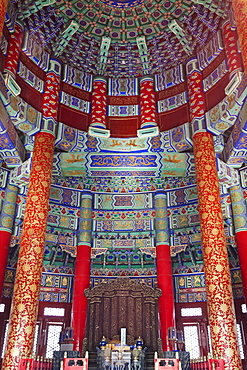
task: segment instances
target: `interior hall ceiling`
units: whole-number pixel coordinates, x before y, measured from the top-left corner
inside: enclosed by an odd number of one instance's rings
[[[230,6],[230,0],[109,0],[23,0],[15,3],[18,9],[18,18],[24,26],[48,52],[57,57],[64,63],[89,73],[111,77],[134,77],[161,72],[184,62],[199,49],[205,46],[208,41],[219,29],[223,20],[228,14]]]

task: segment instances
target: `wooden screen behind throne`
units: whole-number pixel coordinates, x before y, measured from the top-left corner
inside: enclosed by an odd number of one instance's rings
[[[106,283],[102,283],[95,287],[85,290],[85,294],[88,299],[87,332],[88,346],[89,351],[95,351],[101,340],[104,334],[108,341],[114,338],[118,335],[120,336],[121,328],[127,328],[127,338],[137,338],[141,336],[144,342],[144,346],[148,348],[148,352],[157,350],[158,329],[158,298],[161,294],[161,290],[152,288],[143,283],[136,282],[135,280],[124,277],[123,276]]]

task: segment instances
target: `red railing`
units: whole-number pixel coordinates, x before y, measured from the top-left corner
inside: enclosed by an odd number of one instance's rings
[[[179,366],[180,360],[175,358],[155,358],[154,361],[154,366],[155,370],[179,370]]]
[[[224,360],[222,359],[197,359],[199,360],[195,360],[191,361],[190,365],[190,369],[193,370],[224,370]]]
[[[19,362],[19,366],[18,370],[52,370],[52,359],[48,359],[40,357],[35,357],[37,358],[21,358]]]
[[[64,358],[63,363],[63,370],[88,370],[88,357],[84,357],[86,358]]]
[[[224,370],[224,360],[222,359],[210,359],[208,360],[209,366],[209,370]]]

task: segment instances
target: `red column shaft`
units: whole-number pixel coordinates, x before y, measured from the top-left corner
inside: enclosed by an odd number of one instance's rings
[[[230,193],[232,210],[233,220],[235,231],[235,237],[238,249],[239,263],[242,277],[242,281],[244,290],[245,299],[247,302],[247,274],[246,265],[247,257],[246,253],[247,249],[247,211],[246,202],[244,198],[244,194],[243,190],[240,185],[235,185],[230,188]]]
[[[157,274],[158,286],[162,291],[162,295],[159,299],[160,328],[163,348],[163,352],[167,350],[168,328],[171,327],[175,327],[175,320],[174,295],[173,285],[172,270],[172,263],[170,253],[170,245],[156,245],[157,269]]]
[[[5,197],[3,202],[2,207],[0,218],[0,277],[0,295],[2,292],[4,282],[4,278],[7,264],[9,247],[11,238],[14,221],[16,207],[16,203],[18,188],[15,186],[8,184],[5,190]]]
[[[89,125],[96,127],[104,129],[106,126],[106,101],[107,87],[107,83],[105,79],[104,78],[96,77],[93,82],[92,102],[91,107],[91,124]]]
[[[8,254],[11,237],[11,233],[8,231],[0,230],[0,242],[1,250],[0,248],[1,253],[0,262],[0,294],[1,294],[3,287],[6,268],[8,258]]]
[[[247,301],[247,267],[246,269],[247,263],[247,231],[240,231],[235,234],[235,236],[238,248],[238,252],[240,265],[241,270],[242,280],[244,291],[244,293],[246,301]]]
[[[4,24],[5,17],[7,6],[8,1],[6,0],[0,0],[0,37],[2,36],[2,32]]]
[[[156,114],[156,104],[154,90],[154,83],[153,78],[149,77],[143,77],[140,82],[140,100],[141,122],[141,127],[143,128],[148,127],[155,126],[157,125]]]
[[[47,216],[49,207],[49,199],[54,145],[55,137],[49,133],[41,132],[36,135],[29,184],[23,227],[22,236],[15,281],[9,325],[10,325],[9,333],[6,351],[2,367],[6,370],[17,370],[20,357],[21,354],[31,355],[39,298],[44,249]]]
[[[16,22],[15,28],[15,32],[11,35],[8,47],[8,50],[7,55],[5,61],[4,71],[10,73],[14,76],[15,76],[17,69],[17,68],[19,57],[20,50],[23,36],[23,30],[21,26],[17,23]]]
[[[235,29],[234,31],[231,27],[230,21],[226,21],[228,22],[225,22],[222,29],[224,42],[225,49],[230,76],[234,75],[237,71],[241,71],[242,69],[241,57],[240,54],[237,49],[237,33]]]
[[[197,132],[193,137],[198,197],[204,265],[205,278],[207,294],[207,303],[213,354],[225,360],[225,370],[242,369],[236,333],[236,320],[234,311],[230,272],[225,238],[224,229],[216,164],[212,134],[205,132]]]
[[[246,25],[247,19],[247,4],[246,0],[232,0],[232,5],[236,22],[239,38],[242,55],[242,57],[244,64],[245,73],[247,73],[247,29]]]
[[[84,295],[84,290],[89,288],[90,267],[91,247],[87,245],[79,245],[77,248],[77,255],[76,260],[73,296],[72,310],[71,325],[74,329],[73,338],[74,336],[74,350],[81,351],[82,349],[82,344],[86,334],[86,328],[87,306],[87,299]]]
[[[58,72],[60,73],[60,65],[56,60],[50,59],[50,66],[55,69],[47,73],[46,80],[45,91],[43,97],[43,114],[54,120],[54,126],[45,127],[47,131],[39,132],[35,137],[32,162],[26,204],[18,262],[14,287],[10,317],[8,339],[2,368],[6,370],[17,370],[19,366],[20,355],[31,355],[33,344],[39,301],[43,261],[47,219],[49,208],[49,201],[53,161],[55,137],[54,132],[55,120],[57,112],[60,78]]]

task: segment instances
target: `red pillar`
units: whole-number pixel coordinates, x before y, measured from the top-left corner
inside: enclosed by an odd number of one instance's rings
[[[9,325],[10,325],[7,347],[2,368],[12,370],[18,369],[18,363],[21,354],[30,355],[32,350],[34,334],[39,298],[40,287],[43,259],[47,217],[48,211],[51,176],[53,157],[54,136],[48,133],[43,132],[36,135],[32,164],[32,169],[30,175],[29,186],[23,226],[22,235],[15,281]]]
[[[238,39],[236,30],[232,29],[230,21],[228,19],[223,25],[222,30],[225,49],[226,57],[227,55],[227,60],[228,68],[230,73],[230,77],[231,77],[237,72],[242,70],[241,56],[237,49],[237,41]]]
[[[60,64],[55,60],[50,60],[51,70],[47,73],[43,104],[43,115],[48,118],[48,123],[44,118],[43,123],[43,131],[36,134],[27,196],[20,248],[11,309],[7,345],[2,367],[6,370],[18,370],[20,355],[30,356],[32,351],[33,342],[38,309],[42,271],[47,218],[49,207],[49,200],[52,170],[55,136],[55,119],[57,112],[57,108],[60,80]],[[52,93],[54,99],[49,99]]]
[[[8,254],[11,237],[11,233],[7,231],[1,230],[0,231],[0,242],[1,248],[0,267],[0,294],[2,293],[4,282],[5,275],[8,257]],[[2,299],[2,295],[1,295],[1,299]]]
[[[92,103],[91,104],[91,121],[90,126],[99,128],[104,129],[106,128],[106,103],[107,85],[107,80],[101,77],[95,77],[93,81]]]
[[[241,272],[245,298],[247,302],[247,268],[246,270],[247,262],[247,208],[242,189],[240,185],[237,185],[230,188],[230,192],[232,208],[233,219],[235,231],[235,235],[238,251],[239,261]]]
[[[74,329],[73,335],[74,339],[73,349],[78,351],[82,351],[83,340],[86,335],[87,300],[84,294],[85,289],[89,288],[90,280],[90,269],[91,247],[91,224],[92,202],[92,195],[89,193],[84,193],[81,197],[81,207],[79,227],[77,253],[74,277],[74,284],[71,319],[71,325]]]
[[[244,64],[245,73],[247,73],[247,30],[246,26],[247,16],[247,4],[245,0],[232,0],[232,5],[236,22],[239,39],[243,62]]]
[[[195,162],[198,199],[204,267],[205,282],[207,295],[207,301],[208,313],[213,355],[224,359],[225,363],[225,369],[241,369],[241,361],[239,353],[236,331],[236,320],[234,308],[229,264],[224,229],[217,170],[213,139],[212,134],[207,132],[205,128],[205,103],[202,85],[202,78],[196,58],[192,58],[187,64],[188,91],[189,91],[190,110],[193,132],[193,143]]]
[[[6,0],[0,0],[0,37],[1,37],[4,24],[5,17],[8,1]]]
[[[140,81],[140,98],[141,128],[147,128],[157,126],[156,113],[156,103],[154,91],[154,82],[152,77],[143,77]]]
[[[77,248],[77,253],[75,270],[74,285],[73,295],[72,312],[71,325],[74,329],[73,334],[74,340],[73,345],[73,349],[77,351],[82,351],[83,340],[86,336],[86,329],[87,307],[87,299],[84,294],[85,289],[89,288],[90,270],[91,247],[87,245],[79,245]]]
[[[2,206],[2,210],[0,218],[0,252],[1,250],[0,257],[0,294],[1,294],[3,287],[6,268],[7,264],[9,247],[11,238],[16,206],[16,201],[18,190],[17,186],[12,185],[8,185],[5,191],[5,198]]]
[[[247,73],[247,29],[246,25],[247,17],[247,2],[244,0],[232,0],[232,5],[236,22],[237,30],[239,38],[240,45],[242,58],[243,60],[245,73]],[[234,217],[234,221],[236,229],[236,238],[240,263],[242,278],[244,289],[245,298],[247,301],[247,276],[246,263],[247,241],[247,231],[243,229],[243,225],[236,225],[236,217]],[[245,216],[246,219],[246,213]]]
[[[236,321],[233,300],[230,272],[224,230],[216,165],[213,140],[211,134],[206,132],[198,132],[193,137],[198,195],[199,210],[200,218],[205,277],[207,296],[208,313],[213,352],[213,356],[217,356],[225,360],[225,369],[242,369],[236,333]]]
[[[23,36],[23,30],[22,26],[18,23],[16,23],[15,26],[15,30],[13,34],[11,36],[9,41],[7,55],[5,61],[4,72],[10,73],[14,78],[16,73],[18,63],[20,50],[22,42]]]
[[[169,235],[168,221],[166,207],[166,195],[161,192],[155,194],[154,198],[156,215],[155,221],[156,237],[156,254],[157,274],[158,288],[162,289],[162,294],[159,298],[160,333],[161,335],[163,351],[167,351],[168,337],[168,327],[175,327],[175,309],[174,294],[172,270],[172,263],[170,254]]]
[[[162,291],[162,295],[159,299],[160,330],[161,331],[161,335],[163,351],[167,351],[168,337],[168,327],[175,327],[175,316],[174,297],[173,282],[172,269],[172,265],[170,253],[170,245],[166,245],[160,245],[156,246],[157,270],[157,274],[158,286]]]
[[[244,231],[240,231],[235,234],[236,241],[238,249],[238,253],[240,265],[241,272],[242,278],[243,288],[244,290],[245,300],[247,303],[247,267],[246,269],[247,263],[247,232],[246,230]]]

